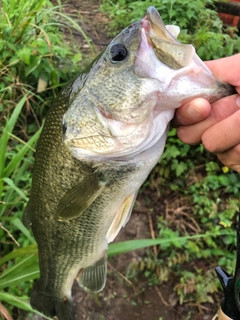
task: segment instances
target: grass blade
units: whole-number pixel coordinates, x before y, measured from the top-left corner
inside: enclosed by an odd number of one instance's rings
[[[225,232],[211,233],[202,234],[198,234],[191,236],[185,236],[177,237],[166,239],[163,238],[159,239],[141,239],[125,241],[123,242],[113,243],[109,245],[108,254],[108,256],[113,256],[119,254],[128,252],[134,250],[151,246],[156,245],[166,244],[174,242],[177,242],[182,243],[187,241],[188,240],[192,240],[202,238],[221,236],[226,235],[235,237],[234,231],[232,234],[227,231],[223,231]]]
[[[35,243],[23,248],[22,248],[14,250],[0,259],[0,266],[1,266],[8,261],[21,257],[25,257],[32,254],[37,255],[38,253],[37,248],[37,244]]]
[[[74,20],[70,17],[66,15],[61,13],[62,12],[55,11],[55,14],[57,14],[67,21],[69,24],[66,25],[70,25],[68,26],[73,27],[78,31],[81,33],[88,45],[90,49],[93,56],[96,54],[94,51],[93,47],[88,37],[79,24]]]
[[[35,243],[35,240],[32,236],[29,230],[25,227],[20,219],[17,218],[11,222],[29,239],[31,243]]]
[[[22,270],[23,266],[30,265],[28,264],[32,262],[31,260],[36,257],[36,256],[32,254],[32,255],[27,256],[25,259],[22,259],[13,265],[9,267],[0,275],[0,279],[4,278],[5,277],[11,273],[16,272],[14,271],[20,267]]]
[[[29,312],[35,313],[45,318],[45,319],[52,320],[52,318],[50,318],[35,310],[31,307],[28,299],[26,298],[28,297],[17,297],[8,293],[0,291],[0,301],[4,301],[18,308],[25,310]]]
[[[23,260],[21,260],[5,270],[0,277],[0,289],[3,289],[12,286],[20,285],[24,282],[35,279],[40,276],[39,275],[39,269],[37,256],[33,255],[29,256]]]
[[[12,114],[9,120],[7,120],[5,128],[0,139],[0,179],[4,177],[4,171],[6,158],[6,154],[9,137],[9,132],[11,133],[14,127],[22,108],[26,101],[26,96],[23,96],[21,100],[19,101]],[[2,181],[0,181],[0,195],[2,192]]]
[[[28,142],[29,143],[25,143],[23,147],[21,149],[13,158],[5,169],[4,171],[4,175],[5,177],[9,177],[11,174],[16,168],[22,160],[25,155],[29,150],[30,149],[32,149],[32,147],[36,142],[38,139],[41,132],[41,129],[39,129],[31,138]]]
[[[12,179],[6,177],[6,178],[1,179],[10,186],[9,187],[13,189],[26,201],[28,201],[28,199],[21,189],[18,188],[14,183]]]

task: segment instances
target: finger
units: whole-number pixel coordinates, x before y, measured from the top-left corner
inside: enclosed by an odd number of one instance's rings
[[[197,98],[183,105],[178,109],[176,111],[175,116],[171,124],[174,128],[180,125],[190,125],[198,122],[206,118],[209,114],[211,110],[211,106],[209,102],[206,100],[202,98]]]
[[[217,154],[218,157],[221,162],[228,167],[238,172],[240,172],[240,144],[239,144],[234,147],[222,153]]]
[[[180,126],[177,131],[178,138],[185,143],[191,144],[195,144],[200,142],[203,134],[207,129],[224,119],[228,117],[237,111],[239,111],[239,107],[236,102],[238,95],[234,95],[227,97],[223,98],[217,101],[212,104],[212,109],[210,115],[204,120],[198,123],[192,125],[186,126]]]
[[[201,139],[204,146],[208,151],[213,152],[220,153],[225,151],[240,143],[240,110],[239,110],[223,120],[212,126],[207,130],[203,134]]]
[[[216,79],[227,82],[236,87],[240,87],[240,80],[239,76],[240,72],[240,54],[237,54],[230,57],[205,62],[206,64],[211,70]]]

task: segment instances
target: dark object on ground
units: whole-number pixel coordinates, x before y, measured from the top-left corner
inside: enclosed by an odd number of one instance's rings
[[[237,231],[237,255],[236,260],[235,275],[233,276],[230,275],[220,267],[218,266],[215,270],[223,288],[224,294],[224,300],[221,306],[224,313],[233,320],[237,320],[240,319],[240,303],[239,299],[240,287],[240,211],[239,214],[239,219]]]

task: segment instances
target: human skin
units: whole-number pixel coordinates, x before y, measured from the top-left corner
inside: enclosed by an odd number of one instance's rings
[[[227,82],[235,87],[238,93],[221,99],[211,104],[206,100],[201,98],[197,98],[185,104],[178,109],[172,122],[173,126],[178,126],[177,135],[182,142],[189,144],[195,144],[202,143],[207,150],[216,154],[220,161],[225,165],[239,172],[240,172],[240,53],[234,56],[206,62],[216,79]]]

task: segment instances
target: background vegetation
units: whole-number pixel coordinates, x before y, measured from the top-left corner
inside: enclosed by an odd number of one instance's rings
[[[70,30],[76,29],[82,33],[79,24],[69,16],[64,15],[60,4],[54,7],[49,0],[0,0],[0,109],[1,115],[0,132],[0,222],[0,300],[4,303],[5,311],[14,314],[14,306],[31,312],[28,300],[31,283],[38,275],[37,250],[35,242],[31,234],[22,224],[21,217],[29,196],[34,151],[46,111],[62,86],[78,72],[82,69],[86,59],[77,48],[63,37],[63,30],[68,30],[68,37],[71,37]],[[238,174],[223,166],[200,146],[192,147],[183,144],[176,138],[174,129],[170,131],[164,155],[149,177],[140,193],[146,195],[157,191],[158,199],[169,197],[174,200],[173,205],[164,215],[156,217],[155,240],[137,241],[110,245],[109,254],[113,255],[140,247],[161,243],[155,254],[148,252],[145,257],[129,266],[129,277],[136,277],[144,273],[149,285],[160,284],[174,274],[179,280],[175,288],[181,303],[194,301],[198,304],[205,302],[213,302],[213,295],[218,289],[218,282],[214,274],[214,267],[219,264],[232,274],[235,260],[235,234],[236,214],[240,192],[240,180]],[[232,28],[224,28],[215,11],[205,8],[214,1],[208,0],[162,0],[154,2],[154,6],[159,10],[165,23],[179,25],[181,29],[180,42],[193,43],[201,59],[214,59],[230,55],[239,51],[240,39]],[[101,8],[110,19],[108,33],[115,34],[131,22],[141,18],[146,8],[153,5],[152,1],[103,0]],[[155,213],[151,197],[146,197],[146,204]],[[194,260],[194,266],[186,271],[184,265]],[[204,269],[200,264],[204,260]]]

